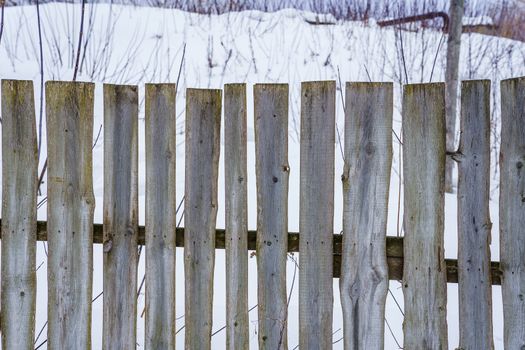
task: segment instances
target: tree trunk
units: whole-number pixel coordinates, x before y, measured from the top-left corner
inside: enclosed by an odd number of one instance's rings
[[[445,76],[446,90],[446,145],[447,151],[455,152],[455,138],[457,110],[458,92],[459,68],[460,48],[462,29],[462,20],[464,9],[464,0],[451,0],[449,12],[450,18],[447,51],[447,60]],[[446,161],[445,186],[445,191],[449,193],[453,193],[453,170],[455,165],[453,159],[449,158]]]

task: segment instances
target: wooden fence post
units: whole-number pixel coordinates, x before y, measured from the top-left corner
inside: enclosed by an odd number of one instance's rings
[[[334,218],[335,116],[335,81],[301,83],[301,125],[300,156],[300,201],[299,312],[299,348],[304,349],[327,349],[332,347],[333,283],[333,222]]]
[[[92,163],[94,84],[90,83],[62,82],[46,82],[46,103],[48,158],[48,241],[49,245],[48,268],[48,349],[91,349],[91,310],[93,255],[93,216],[95,201],[93,192]]]
[[[104,227],[104,236],[103,249],[104,253],[103,302],[103,349],[135,349],[136,345],[137,283],[137,266],[138,254],[137,247],[138,225],[138,144],[137,140],[138,106],[137,86],[113,85],[104,84],[104,211],[103,215]]]
[[[176,111],[175,107],[176,99],[176,84],[145,84],[145,122],[146,174],[145,228],[146,244],[145,295],[146,312],[145,327],[145,349],[175,349],[176,317],[175,302],[176,224]]]
[[[36,297],[36,274],[35,270],[37,222],[37,169],[38,165],[37,152],[37,140],[35,124],[34,94],[32,81],[2,80],[2,199],[1,290],[1,311],[2,349],[34,349],[34,341]]]
[[[288,84],[255,84],[254,90],[255,140],[256,162],[257,202],[257,240],[256,247],[257,255],[259,348],[273,350],[287,349],[287,319],[288,315],[287,306],[286,281],[287,233],[287,209],[289,169],[288,158]]]
[[[458,346],[462,349],[493,349],[492,324],[492,299],[490,273],[490,245],[491,226],[489,210],[490,174],[490,80],[482,81],[466,81],[462,83],[461,106],[461,136],[459,150],[454,157],[458,162],[459,177],[458,184],[458,253],[460,342]]]
[[[249,349],[248,286],[248,258],[247,191],[247,139],[246,84],[225,84],[224,101],[225,185],[226,241],[226,283],[227,289],[226,311],[227,315],[226,340],[226,349]]]
[[[501,138],[500,161],[500,197],[499,204],[501,269],[503,273],[502,286],[504,325],[504,349],[523,349],[525,345],[525,240],[525,77],[501,81]]]
[[[404,247],[404,266],[403,283],[405,314],[404,323],[404,347],[408,349],[444,349],[448,348],[446,314],[446,268],[444,258],[444,187],[446,150],[445,145],[445,118],[444,83],[406,85],[403,94],[403,127],[404,219],[405,230]]]
[[[386,236],[388,201],[392,155],[393,84],[389,83],[346,83],[345,146],[345,162],[343,178],[343,237],[342,262],[340,286],[344,325],[344,343],[346,349],[384,349],[384,324],[386,296],[388,288],[388,270],[386,256]]]
[[[187,89],[186,98],[186,147],[185,170],[185,224],[184,241],[185,285],[185,349],[204,350],[211,348],[211,341],[213,302],[213,285],[215,254],[215,229],[217,212],[218,166],[220,150],[221,90]]]

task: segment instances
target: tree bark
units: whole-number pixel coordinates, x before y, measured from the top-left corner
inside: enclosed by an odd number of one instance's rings
[[[447,51],[447,60],[445,76],[446,90],[446,147],[447,151],[455,151],[455,138],[458,95],[459,68],[460,50],[462,27],[462,20],[464,9],[464,0],[451,0],[449,12],[450,18]],[[445,184],[445,191],[449,193],[453,193],[453,172],[455,164],[453,159],[449,158],[446,161]]]

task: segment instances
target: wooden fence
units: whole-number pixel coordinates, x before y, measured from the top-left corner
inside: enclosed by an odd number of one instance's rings
[[[505,349],[523,349],[525,340],[525,77],[501,82],[500,225],[501,262],[491,262],[489,202],[490,136],[490,81],[467,81],[462,84],[460,148],[447,154],[459,162],[458,207],[458,260],[444,260],[444,205],[445,139],[444,87],[443,83],[408,85],[403,89],[404,238],[386,237],[387,210],[392,154],[393,85],[388,83],[346,83],[343,190],[343,235],[333,235],[336,82],[308,82],[301,85],[300,234],[287,231],[288,157],[288,84],[258,84],[253,87],[254,101],[257,202],[257,232],[247,230],[247,103],[245,84],[226,84],[222,112],[222,90],[186,90],[185,229],[176,228],[176,173],[175,86],[171,84],[147,84],[145,104],[146,148],[146,227],[138,227],[138,87],[104,85],[104,225],[93,224],[94,203],[92,169],[94,85],[89,83],[49,82],[45,85],[48,151],[48,222],[37,222],[37,139],[32,81],[2,81],[2,180],[1,323],[3,349],[30,349],[34,347],[36,290],[35,263],[36,239],[49,241],[48,280],[48,348],[53,349],[91,349],[92,243],[102,243],[104,255],[103,346],[106,350],[136,348],[137,286],[137,244],[146,246],[145,349],[175,348],[175,247],[184,246],[186,349],[210,349],[215,248],[226,248],[227,312],[227,349],[248,349],[248,249],[257,251],[258,313],[258,339],[260,349],[287,349],[286,252],[300,252],[299,285],[299,336],[301,349],[326,349],[332,347],[333,277],[340,277],[345,349],[383,349],[384,321],[388,279],[402,280],[405,300],[404,341],[405,349],[447,349],[446,283],[459,283],[460,349],[493,349],[491,284],[502,284]],[[224,113],[225,204],[217,202],[221,119]],[[216,230],[217,205],[226,205],[226,230]]]

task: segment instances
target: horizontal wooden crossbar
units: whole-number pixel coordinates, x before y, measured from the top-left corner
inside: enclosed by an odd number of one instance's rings
[[[389,279],[394,280],[402,280],[403,272],[403,237],[397,237],[387,236],[386,252],[389,271]],[[334,261],[333,272],[334,278],[340,278],[342,239],[342,235],[338,234],[333,234],[333,257]],[[445,259],[447,271],[447,283],[458,283],[458,267],[457,260],[453,259]],[[501,280],[500,263],[494,260],[491,264],[491,283],[494,285],[501,285]],[[299,252],[299,241],[300,237],[299,233],[291,232],[288,235],[288,252]],[[94,224],[93,239],[93,244],[99,244],[103,243],[103,224]],[[47,223],[44,221],[38,221],[37,241],[47,241]],[[216,229],[216,249],[225,249],[225,229]],[[176,228],[176,243],[177,247],[184,247],[184,228]],[[256,231],[248,231],[248,250],[255,250],[256,246]],[[139,226],[138,245],[145,245],[145,230],[144,226]]]

